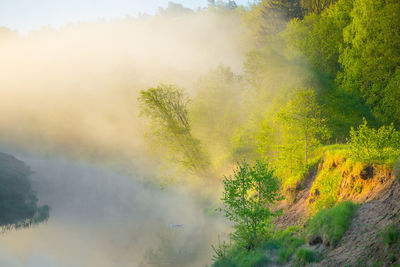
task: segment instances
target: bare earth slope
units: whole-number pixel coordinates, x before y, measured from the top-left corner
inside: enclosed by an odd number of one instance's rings
[[[385,248],[380,245],[378,234],[384,227],[390,223],[395,223],[400,224],[400,185],[396,179],[392,179],[387,183],[387,187],[374,199],[360,205],[356,216],[353,220],[351,225],[336,248],[329,251],[322,261],[315,266],[371,266],[375,263],[376,259],[382,256],[381,262],[378,266],[391,266],[396,263],[384,257]]]

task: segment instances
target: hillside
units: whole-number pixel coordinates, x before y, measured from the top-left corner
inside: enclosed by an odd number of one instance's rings
[[[400,225],[400,184],[394,173],[393,168],[382,165],[371,165],[367,164],[357,169],[353,167],[349,170],[344,169],[345,158],[328,156],[330,151],[328,149],[324,159],[318,165],[318,169],[310,171],[304,181],[304,185],[296,190],[294,202],[284,201],[278,204],[278,208],[283,208],[284,215],[276,219],[275,223],[278,227],[285,228],[297,225],[307,232],[307,220],[313,216],[312,206],[325,197],[321,191],[318,179],[330,179],[329,174],[339,172],[340,178],[336,188],[332,191],[338,202],[349,200],[359,204],[350,224],[338,243],[334,246],[325,241],[325,236],[318,234],[306,239],[305,247],[319,255],[320,261],[311,266],[393,266],[400,263],[400,253],[398,225]],[[396,225],[393,236],[394,240],[387,241],[382,235],[391,225]],[[282,266],[292,266],[294,261],[290,261]]]

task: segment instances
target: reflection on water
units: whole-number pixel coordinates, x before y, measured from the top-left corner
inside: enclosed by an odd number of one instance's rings
[[[33,186],[38,195],[40,202],[51,206],[50,218],[48,222],[29,229],[7,232],[0,237],[0,266],[172,266],[203,266],[210,261],[211,246],[224,224],[216,218],[212,219],[206,217],[199,206],[188,196],[175,190],[161,190],[144,186],[133,177],[125,176],[100,167],[77,162],[22,155],[15,155],[29,164],[34,172],[32,176]],[[170,225],[183,225],[183,227],[170,227]]]

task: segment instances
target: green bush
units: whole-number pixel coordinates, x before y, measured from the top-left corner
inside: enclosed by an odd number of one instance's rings
[[[263,246],[269,248],[271,247],[278,249],[278,255],[277,262],[282,264],[288,262],[293,254],[294,254],[299,247],[305,244],[305,238],[299,233],[299,229],[296,227],[290,227],[284,230],[278,230],[274,232],[271,239]]]
[[[314,252],[310,250],[303,248],[299,248],[296,253],[295,266],[304,266],[310,263],[315,261],[316,258]]]
[[[249,251],[243,248],[236,246],[227,254],[223,257],[216,258],[212,266],[215,267],[261,267],[268,266],[269,260],[263,248],[254,249]]]
[[[267,162],[257,160],[255,164],[250,165],[245,162],[239,163],[234,171],[233,175],[227,177],[223,180],[224,186],[224,190],[222,199],[224,206],[222,210],[226,218],[233,222],[235,231],[231,234],[231,238],[236,244],[249,250],[258,246],[267,236],[271,227],[271,217],[279,215],[280,211],[274,212],[269,209],[270,205],[282,199],[279,190],[279,183],[272,169]]]
[[[399,226],[395,224],[388,224],[379,235],[381,239],[386,246],[391,246],[394,244],[400,243],[400,226]]]
[[[326,208],[321,210],[312,218],[308,221],[306,229],[306,239],[309,243],[318,238],[320,238],[325,245],[330,246],[336,246],[340,240],[342,236],[348,228],[354,215],[357,208],[357,205],[349,201],[345,201],[340,203],[336,206],[332,208]]]
[[[383,126],[378,129],[370,128],[367,126],[367,122],[364,118],[364,122],[355,130],[351,127],[348,143],[350,147],[350,157],[357,161],[360,161],[364,163],[381,163],[394,162],[400,155],[400,133],[396,131],[393,125],[387,126]]]
[[[400,159],[397,159],[394,165],[394,174],[398,181],[400,182]]]

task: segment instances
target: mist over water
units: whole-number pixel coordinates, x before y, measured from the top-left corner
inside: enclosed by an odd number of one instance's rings
[[[193,192],[177,186],[164,189],[148,185],[146,178],[157,179],[160,159],[152,156],[145,141],[146,123],[139,117],[137,98],[139,91],[162,83],[175,83],[186,88],[189,95],[195,95],[194,84],[199,77],[220,64],[228,65],[235,71],[240,72],[243,53],[237,42],[240,30],[237,19],[228,14],[202,11],[174,16],[161,16],[72,24],[60,29],[45,28],[23,35],[0,28],[0,145],[0,151],[16,156],[33,169],[32,185],[41,204],[51,207],[49,222],[26,229],[7,232],[0,236],[0,266],[203,266],[210,262],[212,253],[211,245],[218,242],[218,234],[227,229],[226,222],[216,215],[208,216],[205,211],[209,206],[200,204]],[[125,169],[124,174],[113,170]]]
[[[32,176],[32,183],[40,202],[51,206],[51,214],[48,222],[28,229],[8,232],[0,237],[0,266],[7,266],[163,266],[161,262],[165,261],[165,266],[174,266],[174,263],[183,266],[203,266],[210,262],[212,252],[210,244],[217,242],[218,233],[226,228],[225,223],[220,217],[207,217],[200,205],[196,204],[190,196],[177,189],[162,189],[146,186],[137,181],[137,177],[126,176],[101,167],[75,161],[31,155],[16,155],[28,164],[35,173]],[[156,263],[152,262],[152,258],[156,258]],[[173,225],[184,225],[178,228]],[[166,248],[168,253],[163,252]]]

